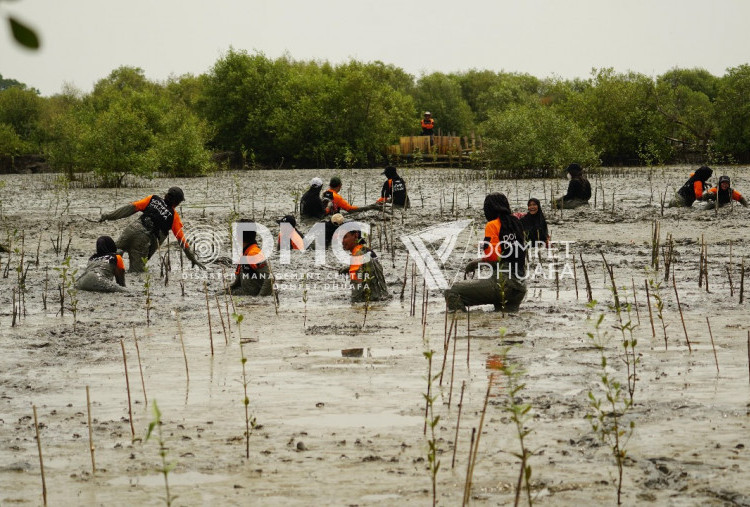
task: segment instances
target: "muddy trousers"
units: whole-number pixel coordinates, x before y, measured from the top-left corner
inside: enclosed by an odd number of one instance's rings
[[[467,307],[488,304],[493,304],[498,311],[513,312],[517,311],[527,292],[526,285],[521,281],[507,277],[503,274],[493,270],[493,276],[486,278],[461,281],[454,283],[452,287],[443,292],[449,311],[462,311]]]
[[[670,200],[666,207],[670,208],[673,207],[692,207],[692,202],[688,204],[686,200],[681,194],[675,193],[674,197]]]
[[[146,229],[140,221],[136,221],[130,223],[123,231],[116,243],[118,250],[128,253],[130,272],[145,272],[145,264],[144,259],[148,260],[154,253],[157,249],[159,243],[156,237]]]
[[[230,290],[233,295],[262,296],[270,296],[272,292],[274,280],[272,275],[268,267],[260,268],[254,273],[250,274],[244,273],[240,273],[236,275],[235,282],[231,285]]]
[[[100,273],[93,272],[89,272],[83,274],[76,282],[75,287],[80,290],[96,292],[122,292],[127,290],[125,288],[117,284],[114,280],[103,277]]]
[[[589,204],[588,200],[574,199],[570,199],[566,200],[561,197],[557,199],[553,199],[550,206],[554,209],[575,209],[584,206],[588,206]]]

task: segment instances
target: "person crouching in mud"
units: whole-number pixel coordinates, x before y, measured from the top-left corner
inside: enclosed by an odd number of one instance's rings
[[[706,206],[706,209],[714,209],[717,207],[722,207],[728,204],[733,200],[739,202],[743,207],[748,207],[748,202],[739,192],[730,187],[731,183],[730,177],[726,175],[721,175],[718,182],[718,187],[709,188],[705,193],[704,191],[702,199],[713,201]]]
[[[587,206],[592,194],[590,182],[585,178],[582,167],[576,163],[572,163],[566,169],[566,173],[570,179],[566,195],[560,197],[552,200],[551,205],[552,209],[574,209],[583,206]]]
[[[139,220],[132,222],[126,227],[117,241],[118,249],[129,254],[129,272],[145,272],[145,264],[144,259],[149,260],[166,238],[171,230],[181,246],[187,258],[191,261],[193,265],[205,269],[204,265],[199,261],[185,238],[181,219],[175,208],[184,200],[184,192],[178,187],[170,187],[163,198],[156,195],[152,195],[140,200],[125,205],[109,213],[103,214],[98,221],[117,220],[128,217],[140,211],[142,213]]]
[[[257,243],[257,239],[256,230],[251,231],[243,231],[243,253],[242,262],[236,267],[235,274],[235,280],[229,288],[230,293],[236,295],[263,296],[271,296],[274,282],[270,267],[260,248]],[[247,220],[241,220],[240,222],[253,224],[254,222]]]
[[[706,166],[702,166],[693,173],[690,174],[689,178],[675,194],[672,200],[668,203],[667,207],[691,207],[697,199],[702,199],[709,186],[706,182],[712,175],[713,170]]]
[[[365,246],[360,230],[350,230],[343,235],[342,242],[342,247],[351,254],[349,267],[345,267],[340,270],[342,274],[347,273],[351,284],[351,303],[378,301],[386,300],[390,298],[382,267],[374,251]]]
[[[125,291],[125,266],[122,257],[118,255],[115,242],[110,236],[100,236],[96,242],[96,253],[90,257],[84,272],[77,280],[75,285],[77,289],[96,292],[118,292]]]
[[[487,220],[483,244],[484,257],[467,263],[465,273],[471,273],[484,265],[489,265],[491,273],[480,270],[478,278],[456,282],[444,294],[449,311],[465,311],[467,307],[478,305],[493,304],[496,311],[517,312],[527,290],[524,280],[526,251],[524,247],[524,231],[518,219],[512,215],[507,197],[500,193],[493,193],[486,196],[484,203],[484,213]]]

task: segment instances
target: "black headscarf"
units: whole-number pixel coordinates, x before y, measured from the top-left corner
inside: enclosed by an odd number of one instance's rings
[[[109,255],[114,255],[117,251],[116,242],[109,236],[100,236],[96,242],[96,254],[90,257],[90,261],[91,260]]]
[[[707,166],[703,166],[696,170],[692,178],[690,178],[694,181],[699,181],[704,182],[712,176],[713,170]]]
[[[309,189],[302,195],[300,202],[300,213],[302,217],[311,218],[323,218],[325,215],[325,208],[320,197],[321,186],[311,185]]]
[[[520,220],[522,226],[528,241],[546,241],[548,236],[548,226],[541,207],[540,201],[535,198],[530,198],[527,203],[527,207],[532,202],[537,203],[538,210],[536,214],[526,213]]]
[[[524,237],[524,231],[519,219],[512,215],[509,202],[506,196],[501,193],[492,193],[486,196],[484,203],[484,214],[488,221],[499,219],[501,223],[501,238],[511,234],[515,235],[517,244],[512,245],[513,251],[511,255],[505,258],[506,264],[516,264],[515,272],[518,274],[524,274],[525,253],[525,249],[521,248]]]

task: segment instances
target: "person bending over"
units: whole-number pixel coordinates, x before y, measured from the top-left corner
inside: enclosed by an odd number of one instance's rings
[[[100,236],[96,242],[96,253],[90,257],[83,273],[77,280],[75,286],[80,290],[98,292],[120,292],[125,290],[125,266],[122,257],[117,254],[117,248],[114,240],[108,236]]]
[[[231,294],[238,295],[261,296],[268,296],[272,294],[273,284],[273,278],[270,267],[261,250],[257,243],[257,238],[256,231],[243,231],[243,253],[242,262],[236,266],[235,275],[235,280],[229,288]],[[241,220],[242,223],[255,223],[249,220]]]
[[[139,220],[131,222],[123,231],[117,241],[117,249],[128,253],[129,259],[129,271],[134,272],[143,272],[145,268],[144,259],[149,260],[166,238],[171,230],[192,265],[205,269],[204,265],[198,259],[186,240],[181,219],[175,208],[184,201],[184,193],[180,187],[170,187],[163,198],[157,195],[152,195],[140,200],[125,205],[109,213],[103,214],[99,220],[101,222],[126,218],[138,212],[142,213]]]
[[[737,201],[745,207],[748,207],[748,202],[739,192],[730,187],[731,183],[730,177],[726,175],[722,175],[719,179],[718,186],[709,189],[703,193],[703,199],[712,201],[706,209],[715,209],[715,206],[722,207],[728,204],[732,201]]]
[[[694,202],[698,199],[702,199],[704,194],[709,188],[706,182],[712,175],[713,170],[706,166],[702,166],[693,173],[691,173],[688,180],[678,189],[673,198],[668,204],[668,207],[691,207]]]
[[[390,299],[382,267],[375,253],[365,245],[359,230],[347,231],[342,238],[342,247],[351,254],[349,267],[342,268],[341,273],[348,273],[348,277],[351,283],[351,303],[378,301]]]

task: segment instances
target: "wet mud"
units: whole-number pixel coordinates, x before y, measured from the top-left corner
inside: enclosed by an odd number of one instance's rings
[[[479,428],[489,380],[493,378],[474,470],[471,504],[502,505],[513,503],[519,464],[517,431],[508,414],[506,384],[498,370],[503,349],[525,371],[519,400],[532,406],[528,423],[532,492],[535,503],[550,505],[615,504],[617,471],[611,449],[591,430],[589,392],[601,395],[601,355],[588,335],[602,313],[610,377],[626,383],[626,366],[606,261],[611,266],[621,303],[630,303],[638,363],[633,408],[622,419],[635,424],[624,467],[624,504],[750,505],[747,426],[750,403],[747,300],[740,304],[741,266],[748,253],[748,209],[736,206],[715,211],[660,208],[661,196],[686,180],[691,167],[621,169],[590,180],[598,193],[594,208],[551,212],[548,199],[563,193],[565,180],[487,180],[481,171],[403,168],[413,207],[388,219],[373,211],[356,218],[373,225],[369,242],[381,259],[393,300],[351,306],[348,287],[332,254],[317,266],[312,252],[293,252],[286,266],[275,253],[270,262],[279,282],[277,310],[272,298],[235,297],[232,303],[222,295],[233,269],[212,262],[206,271],[190,269],[172,240],[159,254],[170,256],[169,277],[155,254],[146,273],[126,275],[128,292],[113,294],[77,292],[76,324],[69,304],[60,316],[59,282],[66,248],[72,269],[82,272],[100,234],[116,237],[131,219],[99,224],[90,221],[122,204],[180,184],[187,197],[180,215],[202,258],[230,257],[230,223],[237,218],[254,218],[277,234],[276,219],[295,210],[295,201],[313,176],[344,178],[343,196],[356,204],[374,202],[382,182],[379,170],[225,172],[207,178],[143,180],[120,190],[65,187],[51,175],[2,175],[0,244],[11,248],[0,260],[0,504],[39,505],[42,500],[42,484],[32,406],[36,406],[49,505],[160,505],[166,497],[158,441],[145,438],[158,402],[170,471],[167,480],[176,505],[422,505],[432,502],[424,408],[429,364],[423,352],[433,350],[432,371],[445,373],[432,383],[438,455],[437,498],[441,505],[459,505],[463,496],[472,428]],[[456,347],[443,348],[450,321],[440,291],[427,288],[400,238],[439,223],[471,219],[441,270],[448,281],[462,278],[462,266],[474,256],[483,232],[482,200],[488,191],[505,191],[516,211],[522,211],[529,195],[541,199],[557,249],[532,260],[527,296],[518,314],[504,315],[487,305],[456,316]],[[654,221],[659,223],[661,248],[673,244],[669,279],[665,281],[664,250],[659,249],[659,271],[650,271]],[[255,418],[246,458],[241,340],[246,362],[249,414]],[[716,168],[714,175],[728,173],[739,192],[750,193],[746,168]],[[14,326],[12,295],[18,287],[22,249],[25,278]],[[708,247],[708,289],[698,273],[702,240]],[[92,474],[86,390],[89,386],[96,473]],[[653,332],[645,292],[649,279],[662,302],[661,319],[650,287]],[[588,305],[582,257],[597,306]],[[144,285],[149,278],[152,306],[147,319]],[[464,389],[457,440],[456,431],[462,385]],[[244,316],[239,326],[230,314]]]

